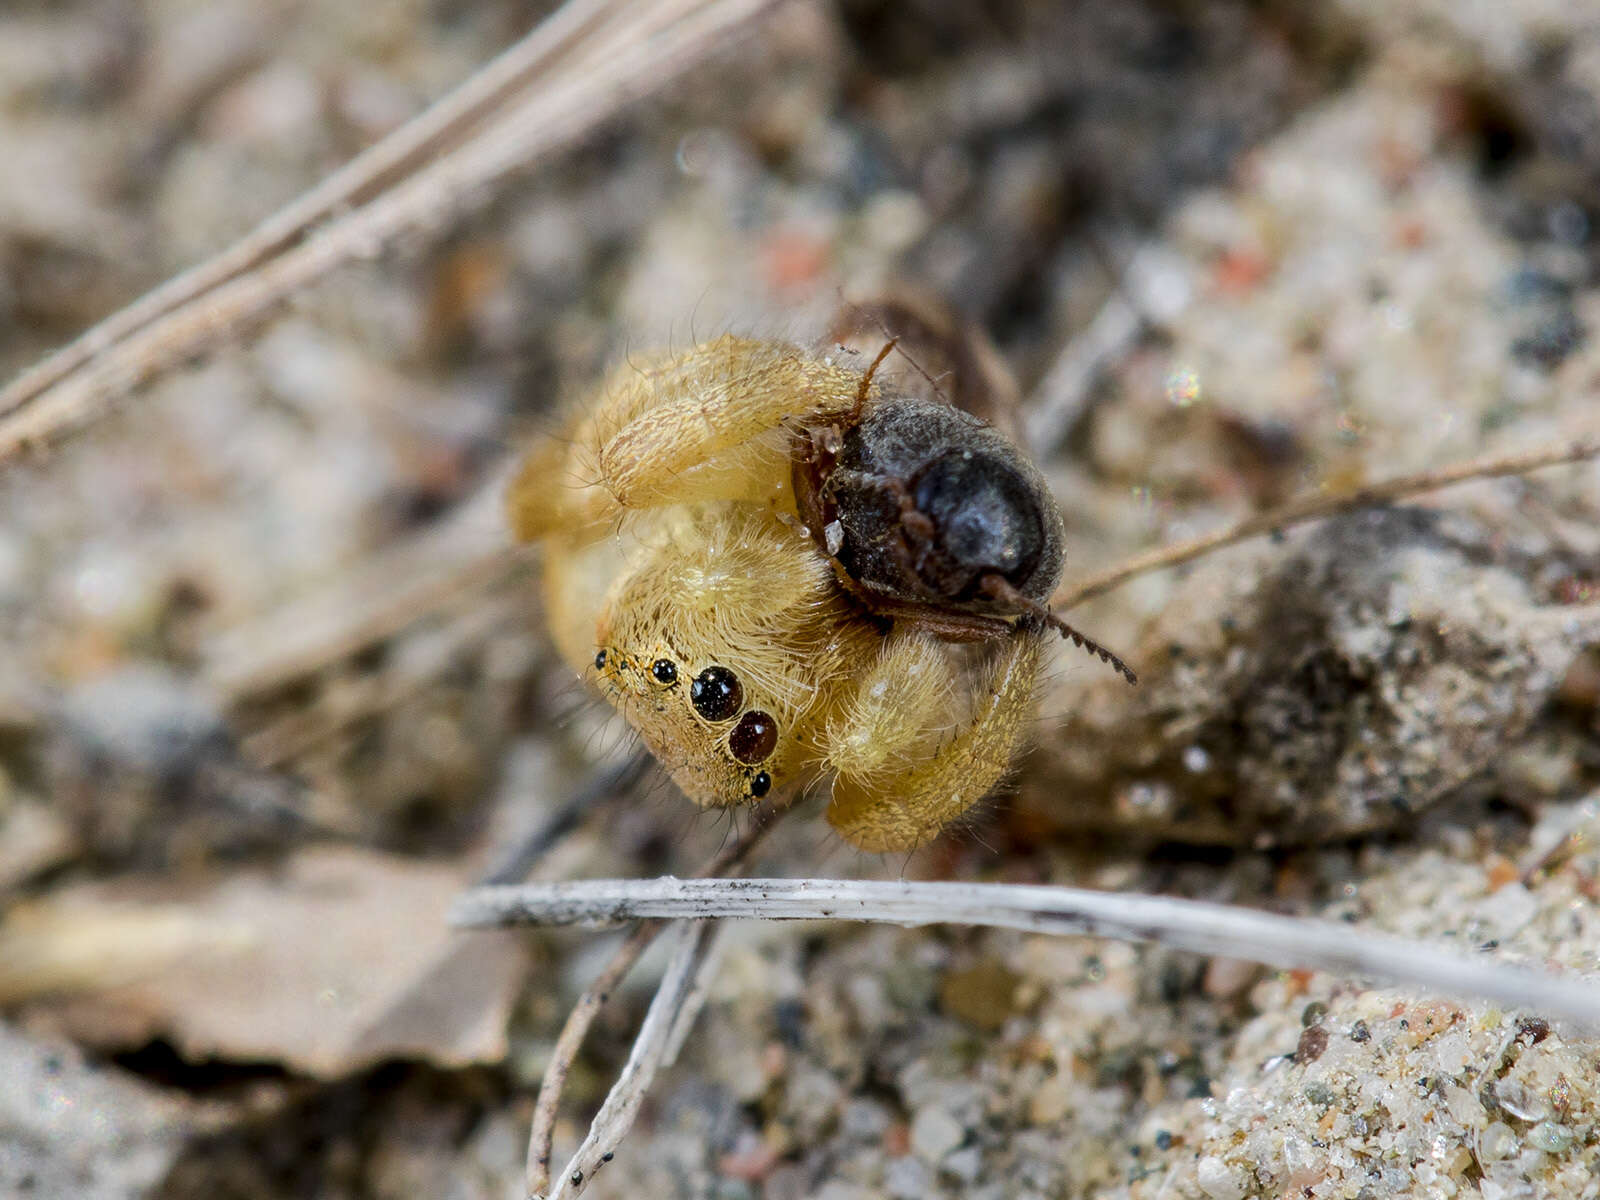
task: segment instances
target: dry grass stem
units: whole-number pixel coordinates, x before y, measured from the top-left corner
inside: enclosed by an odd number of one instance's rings
[[[525,1173],[525,1188],[529,1197],[541,1196],[549,1186],[554,1127],[567,1077],[593,1021],[614,990],[663,929],[664,921],[647,921],[636,926],[570,1011],[554,1046],[543,1076],[531,1123]]]
[[[1152,242],[1136,249],[1116,287],[1087,326],[1071,338],[1037,384],[1024,410],[1023,423],[1028,447],[1041,456],[1053,450],[1082,415],[1096,379],[1107,366],[1128,351],[1149,325],[1163,325],[1175,319],[1189,303],[1193,290],[1185,265],[1163,246]]]
[[[566,1078],[591,1025],[611,993],[662,930],[666,922],[648,919],[633,930],[573,1007],[562,1028],[543,1076],[531,1123],[525,1175],[528,1197],[543,1196],[548,1188],[554,1126]],[[738,870],[767,834],[776,820],[786,811],[769,801],[753,809],[746,831],[722,850],[701,873],[702,877],[720,877]],[[599,1144],[596,1134],[601,1119],[599,1115],[583,1145]],[[493,887],[466,893],[466,897],[502,890]],[[642,1093],[650,1078],[630,1082]],[[626,1129],[616,1130],[614,1123],[611,1128],[617,1138]],[[670,1023],[676,1028],[687,1023],[674,1020]],[[626,1122],[632,1124],[631,1108]]]
[[[169,280],[107,318],[18,377],[0,392],[0,415],[15,411],[133,332],[284,251],[316,225],[368,199],[440,150],[451,138],[488,117],[556,61],[603,18],[616,15],[604,0],[571,0],[529,34],[429,108],[376,143],[332,175],[272,215],[224,251]]]
[[[444,521],[336,576],[327,586],[304,595],[258,621],[217,634],[203,647],[204,679],[228,705],[307,675],[454,603],[481,605],[484,589],[516,568],[520,554],[511,544],[501,515],[506,475],[495,474]]]
[[[634,1122],[642,1100],[660,1067],[670,1064],[686,1028],[703,1003],[707,974],[715,967],[711,951],[719,928],[715,925],[678,921],[667,926],[663,935],[674,940],[669,963],[640,1028],[627,1061],[578,1148],[547,1193],[548,1179],[536,1188],[530,1175],[528,1200],[554,1200],[580,1195],[596,1172],[609,1161]]]
[[[1243,958],[1280,968],[1310,969],[1409,986],[1460,998],[1475,997],[1600,1028],[1600,982],[1477,960],[1422,943],[1341,924],[1281,916],[1232,906],[1171,898],[1049,886],[889,881],[662,878],[537,884],[476,890],[461,897],[452,919],[464,929],[526,924],[600,924],[623,920],[752,918],[873,921],[908,926],[959,924],[1006,928],[1032,933],[1083,935],[1162,944],[1199,954]]]
[[[1225,546],[1354,509],[1387,503],[1469,481],[1522,474],[1547,467],[1580,462],[1600,456],[1600,434],[1592,434],[1529,451],[1481,457],[1443,468],[1402,476],[1341,493],[1305,495],[1267,512],[1250,516],[1227,528],[1135,555],[1105,570],[1063,584],[1050,599],[1053,609],[1066,610],[1111,590],[1137,576],[1187,563]]]
[[[397,238],[434,232],[483,199],[491,183],[583,135],[625,105],[657,89],[708,54],[777,0],[656,0],[648,5],[608,5],[603,12],[582,1],[558,12],[554,32],[542,26],[479,77],[422,115],[363,160],[285,209],[223,254],[158,288],[0,391],[0,462],[94,417],[125,393],[228,338],[339,266],[375,256]],[[429,158],[440,146],[475,121],[479,124],[460,145]],[[344,211],[348,202],[370,195],[360,206]]]

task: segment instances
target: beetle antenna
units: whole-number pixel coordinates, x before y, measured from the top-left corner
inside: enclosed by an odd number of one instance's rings
[[[923,378],[935,395],[945,402],[954,406],[954,401],[948,396],[935,378],[922,365],[915,356],[902,348],[900,352],[902,358]],[[892,344],[898,346],[899,336],[893,333],[878,311],[857,309],[858,312],[865,312],[886,338],[891,339]]]
[[[1132,685],[1138,685],[1138,676],[1119,656],[1067,623],[1043,604],[1025,595],[1000,575],[991,573],[984,576],[981,583],[982,590],[991,597],[1016,608],[1039,620],[1085,651],[1099,658],[1118,672]]]
[[[888,356],[898,344],[899,338],[890,338],[881,349],[865,371],[857,390],[854,406],[850,414],[851,425],[858,423],[865,405],[875,373]]]
[[[1041,605],[1045,622],[1075,644],[1080,648],[1104,661],[1125,678],[1130,685],[1138,685],[1138,676],[1121,658],[1099,643],[1088,637]]]

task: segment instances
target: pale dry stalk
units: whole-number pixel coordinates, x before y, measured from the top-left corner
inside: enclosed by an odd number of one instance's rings
[[[937,882],[768,879],[661,879],[645,880],[591,880],[475,889],[459,899],[451,920],[461,928],[494,928],[530,924],[604,924],[637,919],[708,921],[735,918],[774,920],[849,920],[911,926],[957,924],[1009,929],[1037,934],[1086,936],[1155,943],[1203,955],[1239,957],[1285,969],[1307,969],[1410,986],[1462,999],[1483,999],[1576,1022],[1600,1030],[1600,986],[1595,981],[1502,963],[1346,925],[1186,899],[1053,886]]]
[[[118,398],[244,330],[276,306],[344,264],[374,257],[399,238],[434,232],[486,198],[491,185],[542,156],[573,142],[625,105],[659,88],[716,49],[779,0],[653,0],[648,4],[610,4],[597,8],[587,0],[576,0],[557,14],[553,33],[541,26],[508,58],[498,60],[456,94],[425,112],[362,160],[269,220],[230,249],[136,301],[0,391],[0,463],[98,415]],[[455,148],[429,157],[465,129],[465,140]],[[368,196],[364,203],[344,212],[345,204]]]
[[[549,1186],[554,1128],[562,1092],[572,1064],[594,1020],[609,997],[641,955],[663,931],[666,921],[646,920],[635,927],[573,1007],[564,1024],[543,1075],[531,1125],[525,1173],[526,1194],[529,1198],[544,1197]],[[714,878],[738,872],[786,809],[769,800],[752,810],[748,829],[706,865],[699,878]],[[600,1116],[586,1137],[575,1163],[602,1142],[622,1137],[637,1107],[636,1101],[607,1113],[606,1138],[597,1137]],[[680,1035],[690,1017],[684,1007],[692,996],[702,995],[703,988],[679,993],[668,1004],[672,1016],[665,1024]],[[654,1071],[625,1073],[612,1088],[612,1095],[636,1093],[641,1096],[653,1078]],[[557,1186],[581,1189],[593,1170],[570,1167]],[[642,1027],[629,1061],[631,1065],[639,1053],[639,1039],[645,1039],[647,1030]],[[704,951],[704,943],[697,943],[696,955]],[[627,1122],[620,1121],[620,1112],[627,1112]],[[581,1176],[573,1183],[573,1170]]]
[[[1244,519],[1229,527],[1129,557],[1106,569],[1063,584],[1051,598],[1052,609],[1066,610],[1109,591],[1138,576],[1187,563],[1226,546],[1355,509],[1387,503],[1469,481],[1524,474],[1551,466],[1575,463],[1600,457],[1600,434],[1589,434],[1527,451],[1481,457],[1437,469],[1406,475],[1341,492],[1318,492],[1292,499],[1279,507]]]

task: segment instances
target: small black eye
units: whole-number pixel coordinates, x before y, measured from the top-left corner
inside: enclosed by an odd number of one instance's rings
[[[651,675],[657,682],[663,685],[671,685],[677,681],[677,667],[672,661],[665,659],[658,659],[652,664]]]
[[[752,796],[758,798],[765,796],[770,789],[772,781],[770,775],[764,771],[760,771],[750,780],[750,791]]]
[[[607,652],[602,648],[596,655],[594,661],[594,665],[597,670],[603,670],[607,661]]]
[[[739,712],[742,705],[742,687],[735,673],[725,667],[714,665],[704,669],[692,682],[690,690],[691,702],[698,713],[708,721],[722,721],[730,718]]]

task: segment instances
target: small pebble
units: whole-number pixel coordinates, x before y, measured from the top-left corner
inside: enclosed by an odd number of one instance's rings
[[[1028,1102],[1028,1118],[1033,1125],[1047,1125],[1062,1119],[1070,1111],[1073,1095],[1070,1080],[1063,1075],[1054,1075],[1042,1082],[1034,1091]]]
[[[929,1168],[916,1158],[906,1157],[894,1160],[889,1164],[884,1176],[884,1188],[887,1195],[895,1200],[922,1200],[932,1192],[933,1182]]]
[[[940,993],[941,1006],[945,1011],[977,1029],[990,1032],[999,1030],[1012,1013],[1015,994],[1021,980],[1018,976],[995,963],[984,963],[969,969],[949,972],[944,976]]]
[[[1259,964],[1246,960],[1219,956],[1210,959],[1204,975],[1203,988],[1206,995],[1215,1000],[1229,999],[1242,995],[1260,977],[1262,970]]]
[[[1495,1122],[1486,1127],[1478,1139],[1478,1155],[1485,1160],[1498,1160],[1508,1157],[1515,1152],[1518,1138],[1514,1131],[1503,1122]]]
[[[1196,1168],[1196,1181],[1201,1189],[1210,1200],[1241,1200],[1245,1193],[1244,1185],[1238,1174],[1219,1157],[1207,1156],[1199,1161]]]
[[[927,1163],[936,1164],[947,1154],[959,1146],[965,1138],[965,1131],[955,1119],[942,1109],[924,1108],[917,1113],[912,1124],[910,1141],[912,1152]]]
[[[1557,1154],[1562,1153],[1571,1147],[1573,1140],[1573,1131],[1565,1126],[1554,1122],[1544,1121],[1534,1126],[1528,1133],[1528,1142],[1546,1153]]]
[[[855,1098],[847,1102],[841,1114],[841,1129],[846,1135],[854,1140],[865,1142],[874,1141],[882,1137],[892,1123],[892,1115],[884,1105],[871,1099]]]
[[[983,1165],[982,1154],[978,1146],[965,1146],[950,1153],[943,1160],[940,1166],[941,1173],[953,1177],[968,1187],[977,1180]]]

